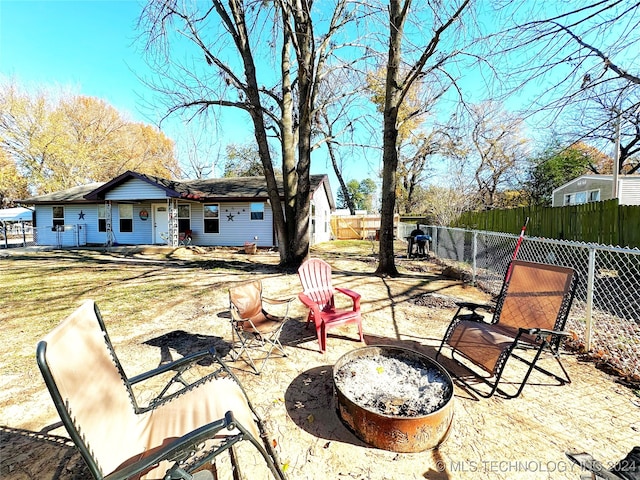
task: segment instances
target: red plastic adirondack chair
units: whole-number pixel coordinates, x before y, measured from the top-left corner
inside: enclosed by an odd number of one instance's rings
[[[364,340],[363,335],[360,308],[360,301],[361,295],[349,289],[332,286],[331,269],[329,264],[319,259],[309,259],[300,266],[298,273],[303,289],[298,295],[300,300],[309,310],[307,325],[313,321],[315,326],[321,353],[326,352],[326,345],[327,329],[347,324],[357,324],[359,332],[359,338],[361,342]],[[350,297],[352,304],[352,310],[336,308],[335,299],[336,292]]]

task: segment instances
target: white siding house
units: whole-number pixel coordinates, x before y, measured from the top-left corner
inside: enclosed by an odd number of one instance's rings
[[[332,202],[333,197],[329,188],[329,183],[327,179],[325,188],[318,188],[313,191],[311,203],[310,228],[310,244],[322,243],[332,239],[331,225],[330,224],[331,214],[335,207]]]
[[[91,244],[99,245],[110,244],[130,245],[151,244],[175,244],[181,232],[190,232],[192,244],[204,246],[242,246],[247,242],[256,243],[258,247],[272,247],[277,245],[272,209],[267,193],[266,181],[261,177],[250,177],[184,181],[174,181],[127,171],[109,182],[92,184],[26,199],[22,203],[35,206],[35,226],[38,230],[36,244],[68,246]],[[310,244],[330,240],[329,220],[335,205],[327,175],[311,175],[312,207]]]
[[[580,204],[597,201],[609,200],[613,198],[613,175],[583,175],[553,190],[552,197],[552,207],[558,207],[568,205]],[[620,205],[640,205],[640,175],[620,175],[618,178],[618,197]]]

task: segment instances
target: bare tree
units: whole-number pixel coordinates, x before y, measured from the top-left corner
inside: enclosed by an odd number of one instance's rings
[[[368,143],[362,143],[355,138],[356,132],[367,132],[369,128],[367,111],[370,106],[368,100],[362,94],[362,86],[361,73],[353,68],[352,62],[330,72],[326,77],[328,81],[324,85],[319,91],[319,100],[316,109],[316,120],[315,125],[318,130],[314,149],[326,147],[330,162],[339,184],[339,192],[351,214],[355,215],[356,203],[352,197],[352,193],[343,175],[344,159],[351,160],[356,156],[358,151],[379,151],[374,142]]]
[[[473,204],[473,197],[466,192],[462,185],[450,186],[431,185],[425,190],[423,202],[425,207],[425,212],[432,220],[437,225],[441,225],[445,226],[450,225],[458,219],[463,212],[472,208]]]
[[[157,0],[149,0],[141,18],[141,25],[146,34],[148,52],[157,54],[156,70],[161,76],[153,83],[167,103],[167,115],[188,111],[194,116],[206,114],[219,115],[227,108],[243,110],[250,117],[273,211],[281,265],[295,267],[307,257],[309,249],[310,173],[314,115],[317,92],[335,48],[331,38],[352,19],[347,0],[338,0],[329,12],[329,20],[321,23],[325,28],[321,34],[315,31],[313,1],[279,0],[275,2],[211,0],[210,4]],[[280,200],[275,170],[269,147],[270,139],[277,139],[281,145],[284,205]],[[176,37],[187,40],[196,52],[184,63],[169,60],[173,49],[183,49],[184,43],[176,42]]]
[[[515,26],[503,33],[508,45],[506,49],[497,49],[509,59],[511,77],[515,82],[515,90],[519,95],[524,85],[533,82],[545,85],[530,108],[530,115],[547,111],[549,124],[553,124],[564,117],[584,117],[585,110],[589,112],[590,121],[564,141],[572,143],[582,140],[595,140],[602,149],[602,139],[613,138],[613,125],[619,121],[625,125],[621,144],[619,170],[635,152],[640,139],[634,131],[640,105],[640,71],[638,67],[640,58],[640,2],[633,0],[596,0],[587,4],[570,1],[540,4],[523,5],[515,10],[514,18]],[[595,118],[592,111],[599,104],[601,110]],[[630,166],[635,172],[638,166]]]
[[[570,141],[579,138],[597,147],[604,152],[609,152],[618,148],[618,173],[632,174],[640,170],[640,160],[636,157],[640,152],[640,86],[620,80],[621,86],[618,90],[614,90],[601,84],[585,90],[585,98],[580,102],[570,126]],[[594,166],[594,173],[611,173],[612,169],[605,172]]]
[[[521,134],[522,119],[504,111],[500,105],[492,102],[486,102],[471,107],[469,115],[469,132],[470,142],[473,147],[470,151],[466,162],[472,170],[477,189],[478,205],[483,208],[491,208],[495,206],[496,196],[500,189],[517,183],[520,166],[520,162],[527,158],[527,140]]]
[[[176,144],[182,147],[176,154],[184,168],[182,173],[188,178],[202,179],[215,177],[218,172],[220,166],[222,145],[218,142],[211,141],[212,133],[216,133],[214,128],[208,125],[202,118],[199,123],[184,121],[181,125],[181,129],[177,135]]]
[[[381,221],[379,263],[376,273],[383,275],[398,275],[394,257],[394,216],[396,204],[398,157],[399,110],[415,83],[424,82],[425,76],[450,82],[455,79],[444,69],[460,52],[454,40],[462,27],[463,14],[471,11],[471,0],[465,0],[443,3],[439,1],[424,1],[419,24],[412,24],[411,28],[419,32],[417,39],[413,39],[413,48],[411,54],[403,51],[403,45],[410,42],[405,36],[405,29],[412,7],[412,0],[390,0],[388,7],[389,30],[383,115],[383,157]]]
[[[411,135],[410,140],[399,147],[400,155],[399,159],[398,176],[399,181],[398,212],[403,213],[419,213],[419,206],[422,202],[420,197],[425,183],[435,170],[434,162],[444,157],[453,157],[460,151],[460,139],[456,134],[456,128],[453,122],[441,125],[433,125],[430,130],[419,130]]]

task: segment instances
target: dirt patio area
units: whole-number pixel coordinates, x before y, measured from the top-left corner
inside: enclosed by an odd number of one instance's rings
[[[293,319],[285,325],[282,338],[288,357],[270,359],[261,375],[251,374],[242,361],[230,363],[263,418],[289,479],[348,479],[371,480],[432,479],[579,479],[582,471],[565,457],[565,451],[588,451],[607,466],[624,457],[633,446],[640,444],[640,396],[571,352],[564,352],[562,361],[574,382],[563,386],[553,385],[549,378],[535,373],[518,399],[479,398],[455,380],[459,375],[474,381],[470,374],[449,360],[449,351],[438,359],[454,378],[455,392],[453,426],[449,438],[436,450],[409,454],[388,452],[367,446],[342,424],[336,412],[331,368],[343,354],[366,345],[396,345],[414,349],[432,358],[455,310],[455,300],[490,300],[489,296],[455,278],[443,275],[443,267],[428,259],[398,259],[400,278],[383,278],[373,275],[377,258],[370,252],[330,251],[330,245],[312,252],[332,264],[334,284],[361,292],[365,344],[359,343],[355,325],[329,331],[326,354],[320,354],[314,330],[305,328],[305,309],[297,299],[293,304]],[[278,254],[268,251],[249,256],[235,251],[200,252],[184,249],[160,260],[152,251],[124,250],[105,254],[104,258],[128,268],[136,278],[173,262],[172,275],[199,290],[197,295],[183,292],[161,310],[138,312],[144,323],[110,329],[110,320],[119,314],[113,306],[101,310],[119,358],[130,377],[157,366],[160,362],[215,345],[221,355],[228,355],[231,330],[228,321],[228,286],[248,279],[263,278],[265,297],[280,298],[296,295],[300,288],[297,274],[277,271]],[[0,397],[1,479],[57,479],[88,478],[88,473],[62,428],[49,428],[59,420],[40,377],[2,374]],[[241,452],[245,477],[252,480],[270,479],[261,462],[249,450]],[[37,339],[25,334],[10,348],[32,349],[34,356]],[[100,294],[87,287],[82,297],[68,299],[76,307],[85,298],[95,298],[100,308]],[[10,274],[11,262],[0,258],[1,275]],[[550,357],[542,362],[551,369],[558,367]]]

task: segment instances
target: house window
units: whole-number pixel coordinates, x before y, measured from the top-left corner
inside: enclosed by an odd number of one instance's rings
[[[53,227],[64,226],[64,207],[62,206],[54,206],[53,205],[52,210],[53,224],[52,222]]]
[[[310,213],[311,221],[311,229],[310,234],[311,236],[315,235],[316,229],[316,208],[314,203],[311,203],[311,209]]]
[[[590,191],[582,191],[564,195],[564,205],[573,205],[584,204],[588,202],[593,202],[600,201],[600,190],[592,190]]]
[[[251,220],[264,220],[264,203],[260,202],[253,202],[255,203],[251,203]]]
[[[104,204],[99,204],[98,207],[98,231],[101,232],[106,232],[106,209]]]
[[[191,229],[191,223],[190,204],[178,204],[178,232],[185,232]]]
[[[119,212],[120,232],[133,232],[133,205],[129,204],[119,204]]]
[[[204,204],[204,233],[219,233],[219,204]]]

